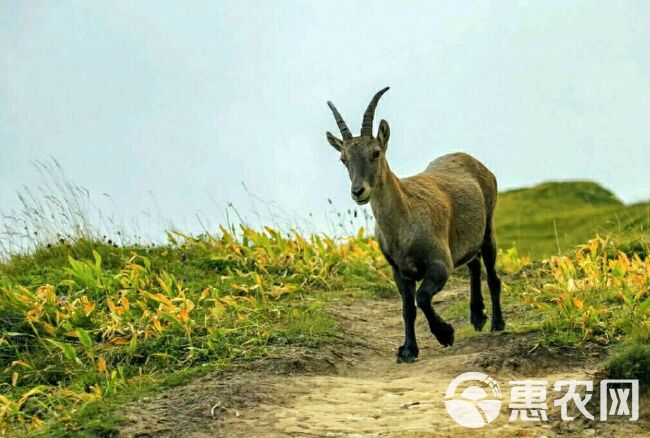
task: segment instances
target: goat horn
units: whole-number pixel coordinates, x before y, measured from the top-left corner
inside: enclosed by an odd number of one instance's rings
[[[389,87],[386,87],[376,93],[370,102],[364,114],[363,119],[361,130],[361,136],[368,136],[372,137],[373,123],[375,109],[377,105],[379,100],[384,93],[389,90]]]
[[[339,129],[344,139],[348,140],[353,138],[353,136],[342,117],[332,102],[328,101],[327,103],[332,112],[334,116]]]

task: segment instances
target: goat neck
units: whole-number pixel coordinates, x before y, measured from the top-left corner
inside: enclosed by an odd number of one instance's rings
[[[387,162],[384,162],[384,166],[381,173],[380,181],[374,189],[370,201],[371,208],[377,224],[382,233],[400,229],[400,224],[407,219],[408,213],[407,200],[405,199],[400,180],[390,169]]]

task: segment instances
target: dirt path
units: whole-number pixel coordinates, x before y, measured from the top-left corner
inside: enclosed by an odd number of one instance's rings
[[[420,437],[433,436],[554,436],[561,435],[646,436],[649,424],[647,413],[642,408],[642,419],[637,423],[576,421],[572,423],[560,422],[559,412],[552,405],[554,394],[549,392],[549,421],[535,424],[508,421],[509,381],[528,378],[544,379],[550,382],[549,391],[554,381],[564,379],[593,380],[602,358],[596,355],[578,358],[572,355],[562,356],[534,346],[529,336],[510,334],[488,334],[467,338],[458,337],[454,347],[442,348],[429,333],[423,317],[419,314],[417,331],[421,357],[413,364],[395,364],[395,349],[401,343],[402,324],[399,300],[368,300],[337,303],[330,308],[342,325],[342,337],[350,340],[341,345],[317,352],[288,351],[280,357],[260,361],[250,369],[202,378],[187,385],[127,407],[127,417],[132,420],[122,431],[123,436],[146,437],[225,436],[229,437],[342,436]],[[476,430],[464,428],[448,416],[444,405],[445,391],[451,380],[465,371],[484,371],[500,383],[504,398],[500,416],[491,424]],[[452,301],[467,293],[465,288],[452,288],[436,297],[439,301]],[[454,322],[457,331],[469,321]]]

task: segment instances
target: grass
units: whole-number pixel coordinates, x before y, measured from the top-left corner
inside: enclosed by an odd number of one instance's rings
[[[96,401],[110,399],[131,388],[163,381],[174,373],[206,363],[223,366],[260,357],[286,345],[315,347],[336,333],[333,322],[320,311],[324,301],[317,298],[317,291],[338,290],[358,284],[384,284],[388,281],[387,268],[375,241],[364,236],[363,231],[348,239],[336,241],[324,236],[303,237],[297,234],[286,235],[269,228],[259,232],[243,226],[238,239],[223,227],[219,235],[186,236],[178,233],[170,234],[168,245],[153,248],[121,247],[84,240],[42,248],[30,256],[18,256],[0,267],[0,387],[0,426],[7,430],[18,427],[27,433],[46,427],[52,418],[69,430],[80,429],[78,410]]]
[[[641,388],[647,392],[648,388],[644,385],[650,383],[650,345],[632,342],[624,343],[620,350],[607,363],[606,368],[610,375],[616,378],[625,379],[638,379],[641,383]]]
[[[349,238],[337,239],[322,235],[310,236],[268,228],[222,226],[218,232],[192,236],[169,231],[167,243],[154,246],[133,245],[127,238],[106,237],[92,228],[92,220],[84,213],[83,192],[67,181],[48,203],[24,198],[24,211],[10,216],[4,227],[5,243],[16,237],[24,245],[0,263],[0,434],[112,435],[118,426],[116,407],[208,372],[235,366],[292,347],[317,348],[336,339],[337,324],[321,310],[332,293],[363,290],[379,298],[396,296],[390,273],[376,242],[362,230]],[[545,344],[581,346],[588,341],[620,347],[607,365],[612,377],[636,376],[646,382],[650,351],[645,346],[650,338],[650,261],[645,234],[649,204],[624,206],[614,195],[593,182],[549,183],[501,194],[496,219],[500,240],[499,269],[505,276],[504,305],[518,311],[510,323],[516,331],[539,331]],[[467,318],[467,304],[460,302],[447,305],[443,312],[452,318]],[[475,336],[468,326],[459,335]],[[592,237],[602,231],[615,238]],[[450,280],[463,281],[463,271]],[[49,220],[54,212],[63,219]],[[19,224],[28,224],[21,235]],[[343,224],[346,215],[337,215]]]
[[[617,347],[617,353],[607,360],[605,367],[611,378],[639,379],[643,388],[650,383],[649,367],[650,356],[650,258],[647,254],[650,247],[646,244],[618,246],[614,241],[597,236],[566,255],[551,257],[547,260],[528,265],[523,261],[506,294],[507,306],[512,307],[513,297],[518,308],[523,302],[528,305],[519,312],[528,321],[533,323],[532,327],[541,333],[542,342],[549,345],[579,347],[589,343]],[[634,251],[638,246],[643,247],[642,251]]]
[[[622,244],[647,239],[650,228],[650,202],[625,205],[610,192],[594,182],[578,181],[574,182],[551,182],[528,188],[509,191],[500,193],[495,217],[499,243],[502,248],[516,247],[520,254],[527,255],[539,260],[573,250],[576,246],[585,242],[597,234],[617,236]]]
[[[617,248],[616,243],[597,236],[585,244],[579,246],[572,254],[552,257],[534,268],[523,272],[524,277],[515,285],[514,291],[520,294],[520,299],[544,315],[544,321],[541,328],[548,342],[563,345],[579,345],[586,341],[610,344],[630,337],[642,340],[650,339],[650,257],[643,258],[636,253],[629,255]]]

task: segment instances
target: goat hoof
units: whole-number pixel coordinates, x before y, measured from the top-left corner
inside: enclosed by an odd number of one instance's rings
[[[493,320],[491,324],[491,331],[503,331],[505,328],[505,322],[502,319],[497,321]]]
[[[418,355],[419,351],[417,346],[408,348],[403,345],[398,348],[397,357],[397,363],[413,363],[416,359]]]
[[[478,332],[483,331],[482,330],[485,325],[487,321],[487,316],[483,311],[480,311],[475,313],[473,311],[470,316],[470,321],[475,330],[476,331]]]
[[[448,323],[444,323],[437,327],[434,336],[436,337],[440,344],[446,347],[448,346],[452,346],[454,341],[454,330],[452,326]]]

